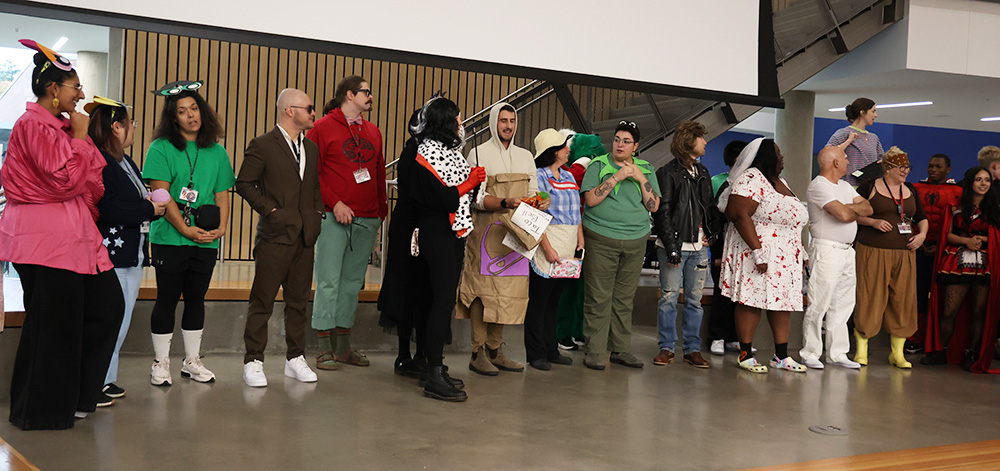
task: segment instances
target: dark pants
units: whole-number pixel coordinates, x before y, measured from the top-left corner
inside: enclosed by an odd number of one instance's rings
[[[934,268],[935,255],[928,255],[923,252],[923,248],[919,248],[915,252],[917,297],[917,331],[908,340],[922,346],[925,342],[926,332],[927,316],[929,309],[929,297]]]
[[[556,339],[567,339],[571,337],[575,338],[579,340],[583,340],[583,313],[584,283],[582,278],[576,279],[568,279],[561,296],[557,317],[556,334]]]
[[[151,329],[153,334],[168,334],[173,333],[176,307],[182,293],[184,297],[184,307],[182,321],[182,330],[203,330],[205,313],[204,300],[210,284],[217,250],[191,246],[178,246],[151,244],[151,259],[156,272],[157,298],[151,314]]]
[[[566,285],[566,279],[544,278],[531,271],[529,277],[529,300],[524,321],[524,341],[526,353],[526,359],[529,363],[538,359],[546,360],[558,356],[556,332],[556,321],[561,294]]]
[[[74,411],[93,412],[101,392],[124,314],[124,298],[116,275],[112,269],[95,275],[84,275],[65,270],[36,265],[14,264],[22,282],[26,315],[14,364],[11,385],[11,403],[10,422],[22,429],[65,429],[74,426]]]
[[[711,265],[711,274],[714,282],[712,307],[710,311],[708,331],[708,337],[709,341],[720,340],[727,342],[734,342],[738,341],[735,330],[734,305],[730,298],[722,295],[719,280],[721,272],[721,265],[716,265],[716,260],[712,260]]]
[[[456,293],[463,265],[465,239],[456,238],[453,231],[432,234],[421,226],[421,255],[426,259],[430,284],[431,299],[428,311],[426,329],[424,333],[426,361],[430,367],[441,366],[443,359],[443,349],[450,333],[450,324],[456,300]]]
[[[295,243],[290,245],[277,244],[259,239],[254,247],[255,275],[250,294],[248,313],[244,335],[246,351],[244,359],[245,364],[255,360],[263,361],[268,338],[268,322],[272,314],[275,300],[279,287],[283,288],[285,333],[286,345],[286,360],[305,354],[305,327],[309,319],[306,314],[312,282],[314,247],[306,245],[301,233]]]

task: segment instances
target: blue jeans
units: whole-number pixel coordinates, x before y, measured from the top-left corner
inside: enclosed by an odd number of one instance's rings
[[[683,311],[682,333],[684,338],[684,353],[700,352],[701,344],[700,330],[704,311],[701,302],[702,292],[709,265],[708,248],[704,247],[699,251],[682,251],[680,266],[672,267],[667,261],[665,248],[657,247],[657,254],[659,261],[661,294],[658,303],[659,346],[661,350],[674,351],[677,341],[676,323],[678,294],[682,284],[685,295],[685,303]]]

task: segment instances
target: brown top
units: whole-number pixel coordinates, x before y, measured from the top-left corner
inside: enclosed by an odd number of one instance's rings
[[[857,242],[872,247],[887,249],[894,249],[907,250],[906,243],[917,231],[917,222],[927,219],[917,191],[914,186],[908,183],[905,184],[911,195],[903,201],[904,214],[910,221],[912,233],[908,234],[901,234],[898,229],[901,219],[896,204],[892,198],[883,195],[874,190],[874,179],[863,183],[858,188],[858,193],[863,196],[872,195],[869,200],[874,212],[869,218],[887,220],[894,228],[889,232],[882,232],[870,226],[858,225]],[[899,188],[892,188],[893,194],[898,196]]]

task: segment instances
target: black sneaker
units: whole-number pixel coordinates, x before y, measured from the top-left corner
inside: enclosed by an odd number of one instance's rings
[[[115,401],[114,399],[106,394],[102,394],[99,398],[97,402],[96,407],[107,407],[113,405]]]
[[[118,398],[126,396],[126,391],[122,388],[113,383],[108,383],[110,384],[105,385],[102,392],[109,397],[114,398]]]
[[[907,340],[904,344],[904,351],[911,354],[915,353],[919,353],[924,351],[924,347],[916,343]]]
[[[566,338],[558,340],[558,348],[564,350],[570,351],[575,350],[579,350],[580,346],[575,342],[573,338]]]

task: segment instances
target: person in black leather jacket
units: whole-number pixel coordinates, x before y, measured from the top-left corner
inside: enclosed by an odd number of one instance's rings
[[[658,303],[659,343],[660,352],[652,362],[657,365],[666,365],[674,361],[674,351],[677,341],[676,322],[678,294],[683,284],[685,302],[682,332],[684,339],[684,360],[697,368],[709,368],[709,363],[700,356],[701,343],[700,330],[703,314],[701,295],[709,265],[708,248],[717,237],[721,226],[717,212],[712,211],[714,204],[709,171],[696,160],[704,155],[706,127],[694,121],[683,121],[677,126],[670,149],[675,158],[656,171],[662,197],[658,210],[653,214],[654,230],[658,238],[657,252],[660,263],[660,276],[661,294]]]

